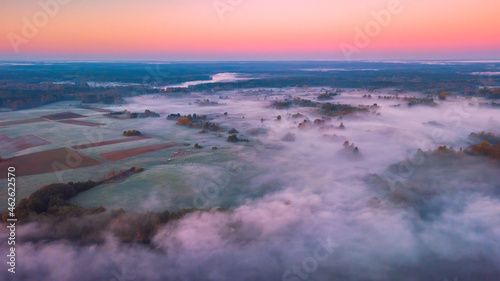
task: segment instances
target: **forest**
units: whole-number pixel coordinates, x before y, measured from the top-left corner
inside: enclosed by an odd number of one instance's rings
[[[368,90],[387,88],[394,88],[403,91],[416,91],[437,96],[444,92],[465,96],[477,96],[493,99],[500,97],[500,81],[498,76],[489,76],[473,74],[479,70],[488,71],[490,66],[481,64],[451,65],[445,68],[415,63],[402,66],[390,63],[346,62],[286,62],[270,64],[263,62],[227,63],[158,64],[154,67],[146,63],[66,63],[50,64],[36,63],[32,65],[18,66],[0,65],[0,106],[14,110],[27,109],[62,100],[74,100],[86,103],[102,102],[108,104],[122,102],[124,97],[146,94],[162,94],[173,97],[181,96],[197,91],[211,93],[226,90],[254,88],[264,88],[309,87],[317,86],[339,88],[362,88]],[[187,88],[177,88],[168,86],[188,81],[209,79],[213,75],[223,71],[233,71],[254,76],[251,80],[211,83],[192,85]],[[300,69],[319,67],[345,67],[346,71],[332,71],[316,72],[304,71]],[[321,99],[330,99],[336,93],[327,93],[317,97]],[[200,100],[199,105],[217,105],[207,100]],[[374,72],[358,70],[363,68],[374,68]],[[113,82],[115,86],[102,86]]]

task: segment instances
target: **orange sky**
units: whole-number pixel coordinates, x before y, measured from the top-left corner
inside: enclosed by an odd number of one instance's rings
[[[440,1],[420,0],[306,0],[104,0],[100,1],[82,0],[58,0],[67,4],[59,3],[55,0],[39,0],[57,5],[56,12],[46,17],[47,23],[43,25],[43,17],[47,14],[37,1],[31,0],[16,1],[0,0],[2,23],[0,27],[0,58],[5,59],[41,58],[45,57],[58,58],[110,58],[185,60],[192,58],[204,60],[219,59],[319,59],[332,60],[346,58],[340,47],[342,43],[358,48],[352,59],[376,58],[380,56],[391,58],[409,58],[428,57],[448,59],[455,58],[500,58],[500,0],[444,0]],[[379,31],[368,37],[370,43],[361,47],[355,44],[356,28],[363,30],[374,19],[371,13],[386,10],[392,1],[399,2],[401,12],[392,15],[387,26],[382,26]],[[39,29],[28,37],[23,35],[23,17]],[[214,2],[228,9],[217,12]]]

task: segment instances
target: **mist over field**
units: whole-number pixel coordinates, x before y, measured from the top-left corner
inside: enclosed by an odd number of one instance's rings
[[[500,110],[483,98],[452,95],[443,100],[435,99],[435,105],[408,106],[407,97],[425,98],[424,94],[417,91],[398,93],[392,87],[373,90],[346,89],[326,101],[318,100],[318,95],[336,90],[328,87],[288,87],[219,91],[215,93],[197,92],[174,98],[158,94],[127,97],[121,105],[99,105],[113,111],[142,112],[147,109],[159,113],[162,117],[132,120],[106,119],[87,113],[91,119],[104,123],[98,130],[113,132],[136,129],[156,140],[166,140],[178,143],[201,144],[204,148],[184,157],[174,158],[174,148],[108,164],[110,168],[141,166],[145,171],[119,182],[97,186],[70,199],[70,203],[89,208],[104,206],[107,212],[56,221],[40,220],[22,225],[17,228],[19,261],[15,280],[362,280],[498,280],[500,273],[500,187],[498,162],[475,155],[436,152],[440,146],[466,149],[479,142],[469,135],[483,131],[500,135]],[[191,208],[198,209],[166,224],[155,224],[149,243],[126,242],[115,234],[143,228],[148,212],[174,211]],[[322,103],[343,104],[368,109],[348,115],[326,116],[312,107],[295,106],[279,109],[275,102],[298,98]],[[165,117],[176,113],[204,115],[225,129],[216,133],[180,126]],[[238,138],[249,142],[227,143],[228,130],[236,128]],[[49,184],[52,178],[28,176],[25,182]],[[121,208],[132,215],[109,219],[109,212]],[[94,168],[82,168],[92,180],[95,172]],[[87,153],[92,156],[107,150],[98,147]],[[64,177],[67,183],[75,172],[70,170]],[[1,230],[0,240],[7,239],[8,232]],[[198,101],[206,99],[216,103],[206,105]],[[53,111],[54,107],[47,105],[40,110]],[[7,277],[6,268],[0,276]]]
[[[375,0],[346,1],[318,0],[202,0],[80,1],[60,0],[0,1],[0,281],[462,281],[500,281],[500,0],[455,0],[451,1]]]

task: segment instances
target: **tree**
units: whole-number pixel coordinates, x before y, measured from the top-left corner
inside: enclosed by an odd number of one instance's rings
[[[227,139],[228,142],[238,142],[238,138],[236,134],[232,134],[234,135],[229,136]]]
[[[494,160],[500,160],[500,144],[498,144],[490,146],[488,142],[487,141],[483,141],[480,145],[476,145],[472,146],[472,151],[474,154],[486,156],[491,159]]]
[[[123,134],[125,136],[137,136],[141,135],[141,132],[136,130],[127,130],[129,131],[124,131]]]
[[[438,97],[440,100],[446,100],[446,99],[449,94],[448,92],[441,92]]]
[[[40,213],[46,211],[46,204],[39,198],[33,198],[26,203],[26,208],[31,211],[33,211],[37,213]]]
[[[179,118],[177,122],[177,125],[184,126],[188,126],[192,123],[189,118],[190,117],[186,117],[184,118]]]

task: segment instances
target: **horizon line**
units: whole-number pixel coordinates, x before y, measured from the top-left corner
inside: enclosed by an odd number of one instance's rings
[[[348,63],[352,62],[385,63],[410,62],[440,62],[475,63],[473,62],[482,63],[480,62],[489,63],[500,63],[500,58],[482,59],[471,59],[466,58],[462,59],[385,59],[372,59],[374,60],[366,59],[336,60],[311,59],[283,60],[268,60],[264,59],[248,60],[173,60],[149,59],[18,59],[12,60],[4,59],[0,59],[0,62],[5,63],[28,62],[42,63],[46,62],[87,63],[100,63],[105,62],[109,63],[132,62],[142,62],[171,63],[210,63],[243,62],[247,63],[251,62],[255,63],[264,62],[344,62]]]

